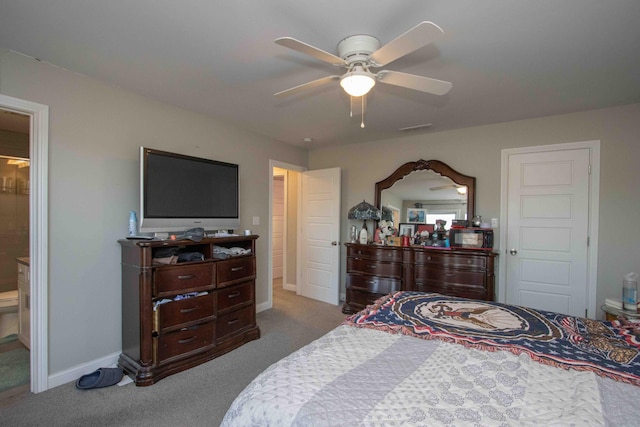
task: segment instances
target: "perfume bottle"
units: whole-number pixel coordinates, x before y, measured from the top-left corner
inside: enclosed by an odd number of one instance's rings
[[[136,211],[132,210],[130,210],[129,219],[129,236],[133,236],[137,235],[138,224],[137,220]]]

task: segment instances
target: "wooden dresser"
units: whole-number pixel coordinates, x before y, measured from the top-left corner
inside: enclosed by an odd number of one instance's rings
[[[388,293],[400,290],[432,292],[455,296],[485,300],[493,300],[495,279],[494,273],[496,252],[485,250],[463,249],[440,249],[418,246],[405,247],[395,246],[364,245],[347,242],[346,302],[342,311],[347,314],[355,313]]]
[[[195,366],[228,352],[261,335],[256,322],[255,287],[256,270],[255,241],[258,235],[203,239],[199,242],[188,240],[171,241],[119,240],[122,251],[122,352],[118,363],[139,386],[150,385],[167,376]],[[195,254],[196,259],[201,253],[203,258],[167,265],[158,263],[154,258],[165,258],[167,253]],[[245,254],[227,254],[231,248],[238,248]]]

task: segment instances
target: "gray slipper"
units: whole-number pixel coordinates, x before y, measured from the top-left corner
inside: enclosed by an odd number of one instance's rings
[[[122,369],[118,367],[116,368],[100,368],[92,373],[81,376],[76,382],[76,388],[81,389],[90,389],[106,387],[114,385],[120,382],[124,374]]]

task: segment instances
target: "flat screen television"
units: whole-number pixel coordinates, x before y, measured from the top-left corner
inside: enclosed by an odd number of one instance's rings
[[[229,163],[140,147],[140,232],[182,232],[191,228],[200,227],[208,231],[219,230],[231,230],[240,228],[239,211],[239,182],[238,165]]]

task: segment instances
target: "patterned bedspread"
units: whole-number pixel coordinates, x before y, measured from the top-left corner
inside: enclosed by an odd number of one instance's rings
[[[499,313],[479,312],[465,315],[463,300],[432,294],[422,294],[427,305],[418,302],[416,293],[393,294],[394,302],[383,299],[324,336],[274,364],[257,377],[234,401],[223,420],[222,426],[550,426],[628,426],[637,425],[640,418],[640,389],[630,383],[633,373],[625,373],[622,381],[613,380],[606,369],[604,375],[592,369],[559,369],[552,350],[548,353],[554,364],[540,363],[534,351],[514,351],[501,341],[504,337],[496,334],[498,329],[508,329],[513,319]],[[538,313],[534,322],[517,308],[507,306],[517,319],[523,318],[533,325],[520,339],[514,331],[510,334],[525,348],[524,342],[532,336],[557,344],[558,354],[563,350],[559,340],[580,340],[565,332],[577,330],[583,338],[586,319],[578,319],[575,328],[546,320],[550,313]],[[434,314],[442,313],[430,328],[444,339],[422,339],[425,326],[397,313],[410,313],[409,304]],[[615,324],[594,322],[608,328],[605,337],[617,336]],[[461,346],[459,336],[466,337],[468,327],[479,330]],[[392,315],[386,308],[398,307],[399,296],[405,308]],[[577,344],[570,359],[581,360],[577,350],[588,352]],[[431,307],[436,303],[434,298],[444,298],[449,306]],[[397,316],[400,323],[386,323],[383,318]],[[485,351],[493,340],[500,345],[493,351]],[[588,339],[597,339],[598,332],[591,331]]]
[[[398,292],[381,299],[371,306],[350,318],[347,322],[353,326],[377,328],[391,332],[397,332],[426,339],[438,339],[490,351],[505,350],[517,354],[526,353],[534,360],[561,368],[593,371],[599,375],[640,386],[640,331],[619,322],[608,323],[500,303],[452,297],[434,293]]]

